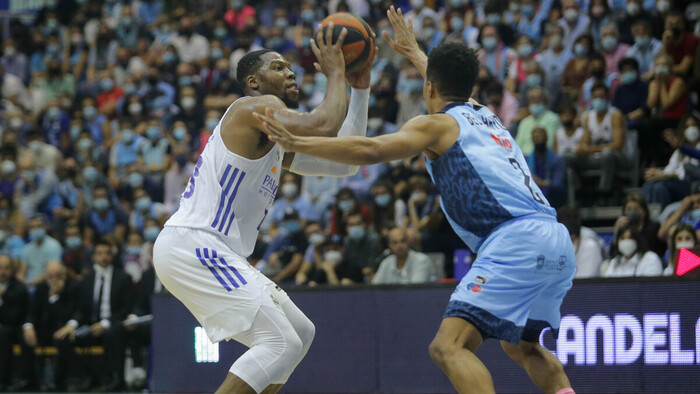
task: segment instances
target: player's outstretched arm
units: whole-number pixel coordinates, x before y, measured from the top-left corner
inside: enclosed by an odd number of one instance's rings
[[[388,32],[384,31],[382,34],[394,51],[409,59],[419,71],[424,79],[426,78],[427,64],[427,55],[419,48],[413,29],[412,17],[408,17],[408,23],[406,23],[401,9],[396,9],[392,5],[387,12],[387,17],[392,26],[396,39],[392,38]]]
[[[437,144],[442,135],[434,130],[440,130],[441,124],[436,123],[436,116],[418,116],[406,123],[398,132],[373,138],[359,137],[338,137],[334,138],[318,137],[304,137],[296,136],[289,132],[280,122],[273,119],[271,110],[267,109],[265,114],[259,113],[253,114],[262,124],[262,128],[270,140],[276,142],[286,151],[300,153],[342,163],[356,165],[366,165],[395,160],[413,157]]]

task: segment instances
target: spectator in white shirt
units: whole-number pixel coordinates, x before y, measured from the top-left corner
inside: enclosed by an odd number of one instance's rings
[[[200,61],[201,59],[208,58],[209,54],[209,41],[202,35],[195,33],[193,20],[188,17],[184,17],[181,22],[181,26],[178,35],[171,38],[169,41],[176,49],[181,62],[191,63]]]
[[[424,283],[436,280],[435,268],[429,256],[409,249],[407,231],[403,228],[394,228],[389,233],[388,239],[389,247],[393,254],[382,260],[372,282],[374,284],[403,284]]]
[[[604,250],[596,234],[587,228],[582,228],[580,217],[575,209],[567,208],[562,208],[557,211],[557,217],[559,221],[567,227],[575,250],[577,267],[577,272],[575,278],[591,278],[600,276],[600,269],[604,256]]]
[[[647,246],[640,242],[639,234],[635,229],[627,227],[623,229],[619,232],[616,240],[618,253],[613,257],[604,271],[602,277],[630,277],[653,276],[660,276],[663,270],[661,260],[657,254],[651,251],[647,251]]]

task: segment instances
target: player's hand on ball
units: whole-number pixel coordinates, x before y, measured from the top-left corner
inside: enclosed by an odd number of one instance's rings
[[[343,42],[347,34],[347,29],[343,28],[340,33],[336,42],[333,44],[333,36],[334,24],[331,22],[325,32],[325,39],[323,36],[323,31],[320,27],[316,32],[316,38],[310,41],[311,48],[313,52],[318,60],[314,65],[317,71],[321,72],[328,77],[339,74],[342,75],[345,71],[345,60],[342,51]]]
[[[413,25],[411,16],[408,19],[408,25],[405,21],[401,9],[396,10],[394,6],[391,6],[389,10],[387,10],[387,17],[392,26],[396,38],[394,39],[387,31],[383,31],[382,34],[389,44],[392,50],[406,57],[410,56],[415,51],[420,51],[420,50],[413,31]]]
[[[346,78],[348,82],[353,88],[358,89],[366,89],[370,87],[371,73],[373,62],[378,50],[378,47],[376,47],[371,56],[363,67],[358,70],[351,73],[346,74]],[[372,31],[372,36],[375,37],[376,36]]]
[[[281,145],[282,149],[288,152],[294,152],[294,147],[295,143],[299,137],[297,137],[292,134],[278,121],[273,118],[272,111],[266,107],[264,115],[256,112],[252,114],[262,125],[262,131],[268,135],[269,140]]]

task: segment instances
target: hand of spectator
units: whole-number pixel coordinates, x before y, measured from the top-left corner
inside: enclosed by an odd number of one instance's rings
[[[671,30],[665,30],[662,35],[662,43],[665,45],[669,45],[673,40],[673,34]]]
[[[124,325],[124,328],[128,331],[135,331],[137,327],[138,326],[130,324],[128,325]],[[129,322],[137,319],[137,316],[132,314],[131,314],[123,321],[125,322]]]
[[[683,140],[671,129],[667,129],[663,132],[663,136],[665,140],[669,145],[675,149],[681,148]]]
[[[105,331],[105,329],[103,325],[99,322],[92,324],[89,329],[91,334],[95,337],[99,337],[103,335]]]
[[[374,59],[378,51],[378,47],[375,47],[371,57],[367,62],[364,67],[352,73],[346,74],[346,78],[348,82],[353,88],[358,89],[366,89],[370,87],[371,72],[373,64]],[[372,32],[373,37],[377,36]]]
[[[373,273],[373,271],[371,267],[363,267],[362,270],[362,274],[365,276],[371,276]]]
[[[327,272],[335,270],[336,263],[334,263],[330,261],[325,260],[321,262],[320,267],[322,269]]]
[[[628,119],[633,120],[637,120],[643,117],[644,115],[644,110],[640,108],[637,109],[627,114]]]
[[[68,336],[72,339],[74,339],[75,327],[71,325],[68,324],[63,327],[55,332],[53,336],[55,340],[62,340],[67,336]]]
[[[694,204],[692,197],[693,196],[687,196],[683,198],[681,206],[678,211],[685,212],[686,212],[690,210],[690,209]]]
[[[381,33],[388,43],[392,50],[400,54],[405,57],[409,57],[415,52],[420,50],[414,33],[412,20],[409,16],[407,25],[400,7],[397,11],[393,5],[387,11],[387,17],[392,26],[396,38],[394,40],[386,30]]]
[[[408,244],[412,245],[417,241],[420,239],[419,233],[414,229],[413,228],[409,228],[406,232]]]
[[[295,277],[295,282],[299,285],[301,285],[307,282],[308,279],[306,274],[304,273],[298,272],[296,276]]]
[[[650,168],[645,171],[645,175],[644,176],[646,181],[656,181],[661,179],[665,176],[664,175],[663,171],[657,168]]]
[[[35,330],[32,326],[23,330],[23,335],[25,343],[30,347],[36,347],[38,343]]]
[[[614,226],[616,230],[620,229],[620,228],[628,226],[630,222],[629,223],[629,218],[626,216],[620,216],[615,223],[615,226]]]
[[[317,30],[315,39],[311,39],[310,44],[313,52],[318,60],[314,65],[317,71],[321,72],[329,78],[332,76],[344,74],[345,68],[345,61],[341,48],[348,31],[345,27],[341,31],[335,44],[332,37],[335,24],[331,21],[326,30],[325,38],[324,40],[322,28]]]
[[[581,156],[585,156],[589,154],[590,153],[587,145],[579,145],[576,149],[576,155]]]

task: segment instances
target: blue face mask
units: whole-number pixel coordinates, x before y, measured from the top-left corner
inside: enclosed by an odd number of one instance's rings
[[[132,94],[136,92],[136,87],[135,85],[131,83],[128,83],[123,86],[123,89],[126,95],[128,95]]]
[[[643,47],[648,47],[651,42],[651,38],[647,36],[641,36],[635,38],[635,42],[638,46]]]
[[[607,100],[600,98],[593,98],[591,102],[591,107],[597,112],[604,112],[607,107]]]
[[[183,87],[192,85],[192,77],[188,75],[184,75],[184,76],[179,77],[178,82],[179,86]]]
[[[87,150],[91,148],[92,146],[92,142],[90,139],[84,138],[82,138],[78,141],[77,146],[79,150]]]
[[[86,167],[83,171],[83,176],[84,180],[90,183],[91,183],[97,180],[98,174],[98,170],[94,167]]]
[[[310,37],[303,37],[301,41],[301,44],[303,48],[310,48]]]
[[[71,237],[66,238],[65,243],[66,247],[69,249],[74,249],[80,247],[82,243],[81,237],[73,236]]]
[[[577,56],[582,57],[580,56],[585,56],[588,52],[587,48],[582,44],[580,43],[576,43],[574,46],[574,54]]]
[[[350,226],[352,227],[348,227],[348,235],[351,239],[356,240],[362,239],[365,234],[365,230],[364,227],[360,226]]]
[[[292,234],[297,233],[301,228],[299,221],[294,220],[292,221],[286,221],[284,224],[285,229],[287,233]]]
[[[518,48],[518,53],[523,57],[527,57],[531,55],[533,51],[533,48],[531,44],[521,44]]]
[[[637,72],[635,71],[627,71],[622,73],[621,79],[623,84],[629,84],[634,83],[637,79]]]
[[[141,251],[141,247],[137,246],[127,246],[125,249],[125,253],[129,255],[133,255],[137,256],[140,255]]]
[[[450,25],[453,31],[460,31],[462,30],[464,26],[464,22],[462,18],[455,16],[450,19]]]
[[[212,118],[210,118],[206,120],[206,128],[211,131],[213,131],[218,124],[219,123],[218,119]]]
[[[135,203],[135,208],[136,210],[141,212],[149,210],[151,207],[151,203],[152,203],[150,198],[146,196],[137,199]]]
[[[609,51],[613,50],[617,44],[617,39],[613,36],[606,36],[601,39],[601,45],[604,50]]]
[[[482,40],[483,47],[487,50],[490,51],[496,48],[498,42],[497,38],[493,37],[484,37]]]
[[[530,4],[525,5],[525,4],[521,6],[520,10],[523,15],[527,17],[529,17],[534,14],[534,6]]]
[[[61,112],[59,108],[54,106],[51,107],[47,109],[47,116],[51,118],[57,118],[59,117]]]
[[[531,87],[536,86],[541,86],[542,82],[542,77],[538,74],[531,74],[526,77],[526,84]]]
[[[219,27],[214,30],[214,36],[219,39],[223,39],[224,38],[228,35],[228,31],[226,28],[222,27]]]
[[[541,114],[545,111],[546,108],[544,104],[540,103],[532,103],[534,104],[530,104],[528,108],[533,115],[537,116]]]
[[[109,207],[109,201],[105,198],[100,198],[95,200],[94,199],[93,205],[96,210],[102,212],[108,209]]]
[[[173,63],[176,59],[175,54],[171,52],[165,52],[163,55],[163,61],[166,63]]]
[[[103,92],[104,91],[111,91],[114,86],[114,85],[113,81],[109,78],[103,78],[100,82],[100,86]]]
[[[277,18],[274,22],[274,26],[280,28],[286,28],[288,25],[288,21],[284,18]]]
[[[72,141],[75,141],[78,137],[81,131],[81,126],[79,125],[72,125],[70,129],[70,137]]]
[[[187,134],[187,133],[186,129],[182,128],[176,128],[173,132],[173,136],[175,140],[180,141],[184,140]]]
[[[134,172],[130,174],[129,173],[128,180],[129,183],[132,188],[137,188],[142,186],[143,184],[144,178],[142,174],[140,173]]]
[[[34,228],[29,231],[29,236],[31,241],[38,241],[43,240],[43,239],[46,235],[46,230],[43,228]]]
[[[337,203],[339,209],[343,212],[347,212],[353,205],[353,200],[342,200]]]
[[[317,233],[315,233],[309,236],[309,243],[313,244],[314,245],[318,245],[323,242],[325,238],[323,234]]]
[[[147,138],[152,139],[150,140],[156,139],[160,137],[160,128],[156,126],[151,126],[147,129],[146,134]]]
[[[159,227],[153,226],[148,226],[144,231],[144,239],[149,242],[154,242],[158,236],[160,231]]]
[[[86,119],[93,119],[97,112],[95,107],[91,106],[86,106],[88,107],[83,108],[83,114]]]
[[[384,207],[388,206],[391,201],[391,195],[388,193],[385,193],[375,196],[375,202],[378,206],[383,207]]]
[[[211,51],[211,57],[213,60],[217,60],[222,58],[223,56],[223,52],[221,48],[213,48]]]
[[[128,129],[124,129],[123,131],[122,129],[120,140],[126,144],[130,144],[133,140],[134,138],[134,134],[132,130]]]
[[[407,80],[405,83],[406,89],[407,89],[409,93],[417,93],[422,92],[423,88],[423,84],[421,80],[415,79],[411,79],[413,80]]]
[[[301,20],[306,23],[313,22],[315,18],[315,15],[313,10],[308,9],[301,12]]]

